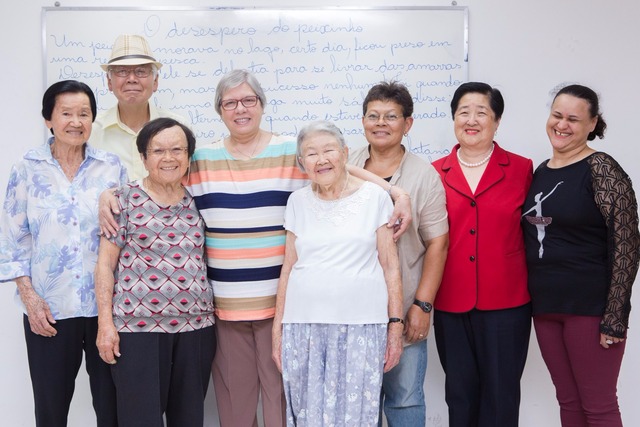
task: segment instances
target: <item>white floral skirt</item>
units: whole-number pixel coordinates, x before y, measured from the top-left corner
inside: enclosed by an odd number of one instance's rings
[[[282,363],[284,387],[287,404],[287,425],[301,427],[317,427],[377,426],[387,333],[387,324],[348,325],[334,324],[294,324],[283,324],[282,349]]]

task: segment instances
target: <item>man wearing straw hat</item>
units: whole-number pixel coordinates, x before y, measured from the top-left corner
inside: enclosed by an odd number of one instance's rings
[[[109,61],[101,66],[107,73],[108,86],[118,100],[117,105],[97,116],[89,142],[93,146],[118,155],[127,168],[129,179],[134,180],[142,178],[147,175],[136,146],[137,135],[144,125],[151,120],[160,117],[169,117],[186,124],[186,120],[180,116],[167,111],[157,109],[149,100],[158,87],[158,72],[162,64],[156,60],[146,39],[142,36],[125,34],[118,36],[114,43]]]

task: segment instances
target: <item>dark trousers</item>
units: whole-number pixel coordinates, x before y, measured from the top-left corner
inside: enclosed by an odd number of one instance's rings
[[[112,372],[117,392],[118,419],[120,427],[162,427],[165,414],[168,427],[202,427],[204,420],[204,400],[206,395],[216,344],[215,332],[213,326],[198,330],[180,333],[155,333],[151,332],[129,333],[120,333],[120,356],[112,367]]]
[[[450,427],[518,427],[520,396],[520,381],[527,356],[531,325],[531,305],[527,304],[516,308],[488,311],[474,310],[464,313],[450,313],[436,310],[434,321],[434,329],[439,357],[445,373],[445,399],[448,406]]]
[[[89,378],[94,410],[97,414],[97,427],[110,427],[117,426],[115,391],[109,366],[100,359],[96,345],[97,327],[97,317],[58,320],[54,326],[58,333],[53,337],[45,337],[32,333],[26,314],[23,319],[30,374],[34,393],[36,426],[41,427],[65,427],[72,398],[74,393],[76,377],[82,362],[82,355],[84,350],[86,368]]]

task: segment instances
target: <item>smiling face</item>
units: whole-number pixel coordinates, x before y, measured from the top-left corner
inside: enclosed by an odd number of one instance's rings
[[[308,135],[302,145],[300,160],[312,182],[324,186],[338,184],[346,172],[346,166],[348,155],[348,151],[347,147],[341,147],[340,142],[335,139],[332,135],[322,132],[319,132]]]
[[[245,139],[254,137],[259,131],[262,115],[264,110],[260,101],[258,101],[255,106],[249,107],[245,107],[242,102],[238,102],[236,108],[231,110],[221,110],[221,117],[231,136],[237,139]],[[257,95],[247,83],[243,83],[226,91],[221,98],[223,103],[228,100],[240,100],[246,97],[253,97]]]
[[[368,103],[366,112],[362,120],[366,138],[369,144],[375,149],[381,150],[392,147],[399,147],[402,141],[403,135],[409,132],[413,122],[413,117],[404,118],[402,112],[402,106],[393,101],[384,101],[376,100]],[[389,117],[396,120],[388,120]]]
[[[119,77],[113,72],[108,72],[108,87],[114,94],[120,103],[131,105],[142,105],[147,103],[152,95],[158,89],[158,75],[152,72],[146,77],[137,77],[134,71],[139,68],[147,68],[151,70],[151,65],[147,64],[146,65],[124,66],[119,66],[115,68],[128,70],[130,72],[124,77]]]
[[[557,96],[553,103],[547,123],[546,127],[548,136],[554,151],[561,153],[568,153],[581,150],[587,143],[588,134],[594,130],[597,122],[597,117],[591,117],[589,104],[586,100],[566,94],[562,94]]]
[[[62,145],[79,146],[83,145],[89,138],[92,128],[92,121],[93,117],[89,97],[84,93],[81,92],[77,93],[62,93],[57,96],[50,120],[45,120],[45,124],[47,128],[52,129],[56,144]]]
[[[173,126],[157,133],[148,144],[146,157],[141,154],[142,160],[146,169],[149,173],[148,179],[157,184],[164,185],[173,185],[178,184],[185,175],[189,165],[189,157],[187,151],[188,144],[186,136],[183,130],[178,126]]]
[[[463,148],[484,151],[490,149],[495,134],[498,128],[500,120],[496,120],[495,114],[491,108],[489,98],[486,94],[470,92],[464,95],[460,100],[454,116],[454,130],[457,140]]]

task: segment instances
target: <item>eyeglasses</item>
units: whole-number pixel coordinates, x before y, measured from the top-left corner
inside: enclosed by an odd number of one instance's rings
[[[147,151],[148,156],[160,158],[165,156],[168,152],[171,157],[181,157],[187,154],[189,148],[185,147],[174,147],[176,148],[164,149],[153,149]]]
[[[401,117],[395,114],[389,113],[382,116],[383,122],[388,123],[393,123],[399,120]],[[381,116],[375,113],[371,113],[365,116],[365,120],[371,123],[376,123],[380,121]]]
[[[258,102],[259,96],[248,96],[241,99],[232,99],[222,100],[220,104],[221,108],[228,111],[233,110],[237,108],[239,101],[244,107],[248,108],[256,106]]]
[[[118,67],[110,68],[109,70],[112,74],[117,76],[123,78],[127,77],[133,72],[136,77],[141,78],[145,78],[150,76],[153,72],[153,68],[148,66],[146,67],[134,67],[136,68],[128,67]]]

